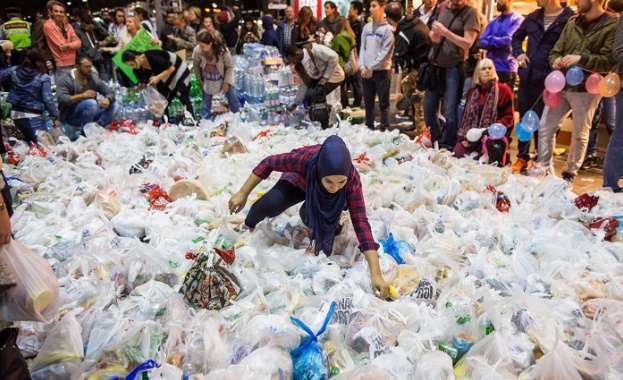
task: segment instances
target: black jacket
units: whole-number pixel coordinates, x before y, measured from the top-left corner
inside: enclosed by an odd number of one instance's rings
[[[428,56],[431,43],[429,36],[430,29],[417,17],[410,15],[404,17],[399,23],[394,33],[395,39],[395,46],[392,64],[395,70],[399,67],[405,71],[414,68],[418,70],[421,64],[428,61]]]
[[[358,19],[355,20],[350,22],[351,27],[355,34],[356,38],[357,48],[361,48],[361,38],[363,30],[365,23]]]

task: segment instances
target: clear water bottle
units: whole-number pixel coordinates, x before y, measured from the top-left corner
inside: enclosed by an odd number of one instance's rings
[[[445,226],[442,219],[439,219],[435,222],[434,227],[435,232],[440,233],[444,233],[445,231]]]

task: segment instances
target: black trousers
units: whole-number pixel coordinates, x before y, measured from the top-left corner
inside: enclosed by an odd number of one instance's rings
[[[305,192],[289,182],[285,180],[279,180],[274,187],[253,204],[245,221],[245,225],[251,228],[255,228],[258,223],[267,218],[271,218],[279,215],[287,209],[305,200]],[[301,219],[305,225],[307,220],[303,207],[301,207]]]

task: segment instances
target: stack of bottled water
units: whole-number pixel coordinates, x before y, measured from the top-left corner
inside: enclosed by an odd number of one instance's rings
[[[275,112],[280,110],[280,104],[279,88],[271,82],[266,82],[265,88],[264,101],[264,105],[268,112]]]
[[[246,101],[251,104],[259,104],[264,102],[265,88],[264,78],[262,74],[254,74],[250,73],[245,76],[244,93],[245,91]]]
[[[279,70],[280,77],[279,82],[279,99],[281,104],[288,105],[293,103],[297,92],[297,84],[295,80],[294,81],[294,76],[289,66],[282,66]]]

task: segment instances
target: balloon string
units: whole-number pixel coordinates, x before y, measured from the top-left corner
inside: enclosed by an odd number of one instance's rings
[[[532,105],[530,110],[534,110],[534,108],[537,104],[542,98],[543,96],[543,91],[541,94],[537,99],[533,105]]]

